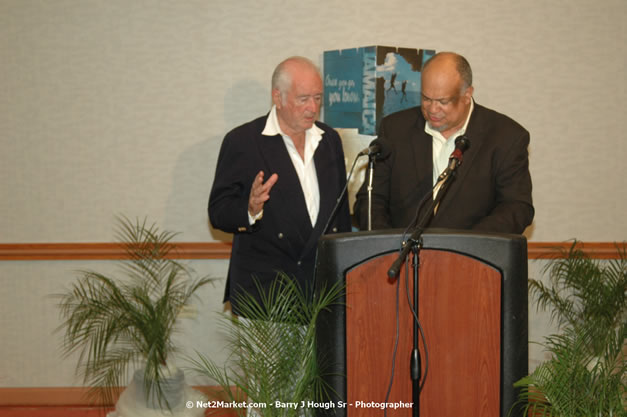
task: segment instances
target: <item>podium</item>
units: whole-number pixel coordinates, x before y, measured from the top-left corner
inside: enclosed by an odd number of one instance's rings
[[[497,416],[505,417],[518,397],[512,383],[528,374],[527,286],[527,240],[521,235],[487,234],[441,229],[427,229],[423,235],[419,259],[417,316],[424,333],[418,343],[421,360],[421,390],[416,413],[422,417]],[[316,333],[317,358],[323,377],[329,386],[332,402],[315,410],[318,416],[383,416],[383,407],[387,407],[387,416],[412,417],[412,381],[410,375],[410,357],[414,344],[414,323],[409,301],[413,302],[413,268],[411,262],[402,266],[397,280],[388,279],[387,271],[398,256],[404,236],[397,230],[350,233],[325,236],[319,242],[316,265],[315,284],[317,290],[339,283],[345,285],[342,300],[319,316]]]

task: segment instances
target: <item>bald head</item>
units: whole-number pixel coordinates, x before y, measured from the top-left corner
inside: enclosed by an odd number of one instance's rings
[[[444,72],[451,75],[455,73],[458,75],[462,82],[461,88],[463,89],[472,86],[472,71],[469,62],[461,55],[451,52],[440,52],[428,60],[423,67],[422,72],[423,74],[429,71],[440,72],[440,73]]]
[[[421,77],[421,109],[424,117],[431,128],[440,132],[446,139],[463,126],[469,114],[472,102],[472,95],[474,90],[472,84],[472,73],[467,60],[460,55],[449,52],[444,52],[434,55],[423,67]]]

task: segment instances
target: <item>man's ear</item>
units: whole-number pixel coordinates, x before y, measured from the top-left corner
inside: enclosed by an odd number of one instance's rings
[[[272,90],[272,99],[273,103],[276,107],[280,109],[282,103],[281,96],[281,92],[279,91],[280,90],[276,88]]]
[[[474,92],[474,88],[473,86],[469,86],[465,91],[463,95],[465,99],[469,102],[472,97]]]

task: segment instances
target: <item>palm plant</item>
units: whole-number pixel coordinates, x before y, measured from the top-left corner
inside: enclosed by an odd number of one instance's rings
[[[533,372],[516,383],[521,390],[519,400],[524,406],[525,416],[530,410],[534,416],[627,416],[625,400],[627,377],[627,362],[625,356],[627,329],[627,261],[625,246],[617,247],[619,259],[603,262],[589,258],[578,248],[576,240],[564,258],[551,260],[546,267],[550,283],[546,285],[536,280],[529,280],[530,294],[535,297],[539,309],[551,309],[551,319],[557,321],[562,333],[547,337],[543,346],[552,354],[551,359],[539,365]]]
[[[307,408],[309,400],[321,402],[328,398],[328,388],[322,379],[316,358],[315,343],[315,324],[319,313],[338,301],[343,289],[339,285],[320,291],[311,299],[294,281],[281,273],[266,292],[257,286],[262,298],[260,304],[252,296],[243,295],[237,304],[244,319],[222,313],[222,323],[231,355],[225,365],[219,365],[200,353],[189,360],[195,370],[219,384],[223,390],[223,400],[230,403],[251,405],[252,414],[266,417],[311,415],[313,408]],[[241,407],[234,410],[241,416],[250,415],[251,411]],[[277,400],[284,404],[297,404],[295,408],[278,405]]]
[[[129,258],[119,262],[124,279],[118,279],[93,271],[81,271],[78,280],[65,295],[61,293],[59,305],[63,321],[60,328],[65,330],[63,348],[65,353],[80,352],[77,370],[83,377],[84,383],[90,387],[90,396],[102,398],[104,404],[112,404],[118,387],[125,385],[131,367],[144,366],[144,388],[146,396],[169,408],[174,405],[164,401],[163,383],[167,376],[166,370],[172,355],[177,349],[172,340],[179,314],[199,288],[213,281],[207,276],[195,278],[192,270],[173,259],[174,244],[170,242],[176,233],[161,230],[154,224],[148,224],[146,220],[134,222],[125,217],[119,217],[116,235]]]

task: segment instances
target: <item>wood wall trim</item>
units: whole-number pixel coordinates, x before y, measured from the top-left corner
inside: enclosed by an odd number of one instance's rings
[[[0,261],[19,260],[117,260],[128,258],[121,244],[104,242],[106,243],[38,243],[0,244]],[[232,244],[221,242],[177,242],[172,253],[174,259],[229,259],[231,251]]]
[[[22,387],[18,388],[0,388],[0,407],[88,407],[100,406],[102,403],[95,403],[89,399],[88,393],[89,387]],[[203,385],[198,385],[192,387],[205,394],[210,399],[223,399],[223,389],[217,386]],[[107,408],[113,404],[104,404]],[[124,388],[122,388],[118,391],[121,393]],[[230,413],[223,416],[230,416]]]
[[[120,243],[106,243],[8,243],[0,244],[0,261],[11,261],[26,260],[30,261],[47,260],[114,260],[125,259],[126,255]],[[230,256],[232,244],[223,242],[177,242],[173,258],[180,259],[228,259]],[[528,242],[528,259],[539,259],[559,257],[571,247],[572,241],[566,242]],[[579,246],[592,258],[601,259],[619,259],[616,243],[612,242],[580,242]]]
[[[95,403],[89,399],[88,393],[89,387],[12,387],[10,388],[0,388],[0,407],[22,407],[26,406],[30,407],[73,406],[99,406],[103,403]],[[222,388],[217,386],[193,386],[193,388],[204,393],[209,398],[220,398],[220,393],[223,392]],[[109,403],[104,406],[112,406]]]
[[[83,387],[29,387],[27,388],[0,388],[0,406],[93,406],[102,404],[90,402],[87,393],[89,388]]]
[[[568,253],[573,244],[573,241],[565,242],[528,242],[528,259],[563,258],[565,253]],[[605,242],[578,242],[577,247],[585,252],[590,258],[597,259],[619,259],[619,246],[624,247],[625,243]]]

